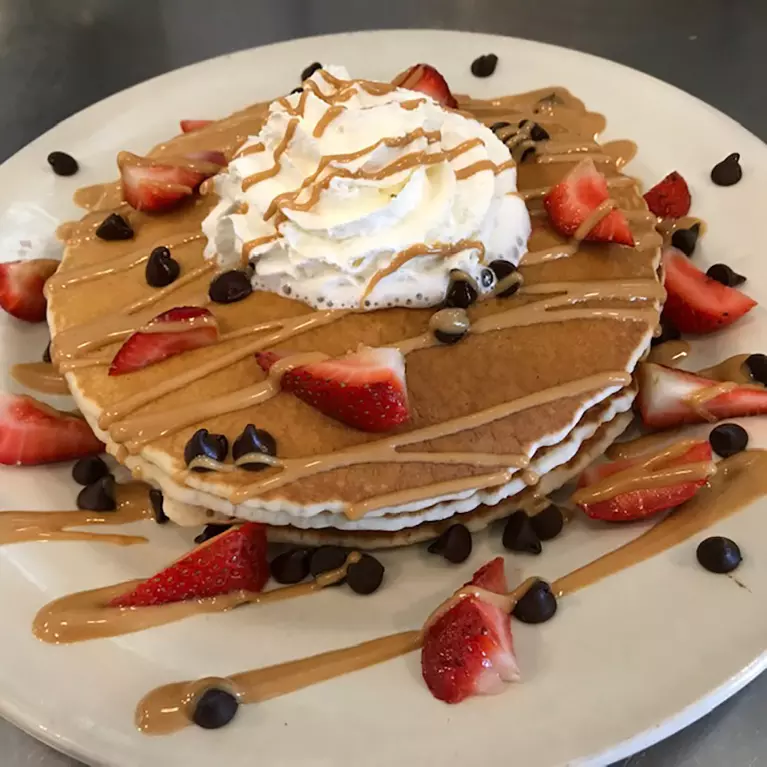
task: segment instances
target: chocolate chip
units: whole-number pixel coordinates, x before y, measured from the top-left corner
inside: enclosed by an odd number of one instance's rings
[[[494,283],[496,278],[494,272],[488,268],[483,268],[480,274],[480,279],[483,287],[489,289]]]
[[[509,517],[504,528],[502,539],[502,544],[507,550],[538,555],[542,550],[541,542],[536,533],[526,512],[522,510],[518,510]]]
[[[154,517],[157,524],[164,524],[169,521],[169,517],[164,513],[163,506],[163,494],[160,490],[152,488],[149,492],[149,498]]]
[[[79,166],[76,160],[70,155],[61,151],[54,151],[48,155],[47,160],[53,171],[56,175],[63,176],[72,176],[78,171]]]
[[[303,92],[303,87],[299,86],[295,88],[290,92],[290,95],[294,95],[294,94]]]
[[[122,216],[116,213],[112,213],[106,217],[98,227],[95,233],[98,238],[107,241],[120,241],[132,239],[135,234],[129,222],[125,220]]]
[[[714,166],[711,172],[711,179],[716,185],[723,186],[730,186],[739,182],[742,177],[742,169],[739,163],[740,157],[739,153],[732,153],[723,160]]]
[[[740,425],[733,423],[725,423],[717,426],[709,433],[709,442],[713,451],[722,458],[726,458],[742,451],[746,449],[749,439],[747,431]]]
[[[531,525],[535,533],[541,541],[547,541],[552,539],[560,534],[564,526],[564,517],[560,509],[555,504],[551,504],[544,509],[530,518]]]
[[[520,129],[527,125],[529,122],[529,120],[525,119],[523,119],[518,122],[518,128]]]
[[[229,723],[237,713],[239,704],[236,697],[228,691],[213,687],[204,691],[196,701],[192,715],[192,721],[201,728],[208,729],[218,729]]]
[[[520,159],[520,163],[524,163],[528,158],[535,155],[535,147],[526,147],[522,153]]]
[[[169,285],[176,280],[180,273],[180,266],[178,262],[172,258],[169,248],[165,246],[159,246],[153,249],[147,262],[145,272],[146,283],[152,287],[160,288]]]
[[[722,263],[712,265],[706,272],[707,276],[728,287],[736,287],[746,282],[746,277],[737,273],[727,265]]]
[[[459,523],[455,523],[449,527],[435,540],[428,546],[428,552],[442,556],[450,562],[457,564],[464,562],[471,553],[473,544],[471,534],[466,526]]]
[[[258,453],[274,457],[277,453],[277,444],[275,438],[266,430],[258,429],[252,424],[248,424],[240,435],[235,440],[232,447],[232,455],[235,462],[239,467],[251,471],[257,471],[267,468],[270,464],[258,461],[240,462],[244,456]]]
[[[737,568],[742,561],[742,554],[737,544],[729,538],[717,536],[704,539],[697,548],[696,555],[699,562],[705,569],[713,573],[724,574],[731,572]]]
[[[461,308],[466,309],[477,300],[478,295],[478,291],[471,278],[462,271],[453,269],[450,273],[450,282],[448,286],[445,302],[445,305],[450,308]]]
[[[214,434],[210,434],[207,429],[202,428],[196,431],[189,440],[184,449],[184,459],[187,465],[195,458],[200,456],[204,456],[216,461],[221,462],[225,460],[228,450],[228,440],[224,435]],[[212,471],[204,467],[194,467],[191,471],[202,472]]]
[[[681,333],[671,321],[664,317],[662,317],[660,323],[660,334],[652,338],[651,345],[655,346],[669,341],[681,339]]]
[[[557,612],[557,601],[548,583],[542,580],[536,580],[517,604],[511,613],[520,621],[530,624],[538,624],[548,621]]]
[[[292,548],[282,553],[273,559],[270,564],[270,570],[273,578],[280,584],[294,584],[302,581],[309,575],[309,561],[310,553],[308,549],[304,548]]]
[[[518,271],[516,267],[510,262],[500,259],[490,262],[489,267],[496,277],[497,283]],[[518,282],[512,282],[509,287],[496,294],[496,297],[503,298],[513,296],[518,290],[522,281]]]
[[[759,353],[748,355],[744,363],[749,373],[754,380],[762,385],[767,386],[767,355]]]
[[[541,141],[548,140],[550,136],[547,130],[537,123],[533,125],[530,131],[530,136],[532,140],[537,141]]]
[[[108,466],[99,456],[88,456],[80,459],[76,461],[72,469],[72,476],[75,482],[84,486],[90,485],[110,473]]]
[[[199,545],[229,530],[233,526],[228,524],[209,524],[204,527],[203,531],[194,538],[194,542]]]
[[[473,61],[470,68],[473,75],[477,77],[483,78],[491,76],[495,72],[498,61],[498,56],[494,54],[487,54],[480,56]]]
[[[218,275],[211,283],[209,289],[209,296],[215,303],[228,304],[242,300],[252,293],[252,286],[249,278],[243,271],[235,270],[230,270]]]
[[[363,554],[359,562],[353,563],[349,566],[347,573],[347,583],[354,592],[361,595],[368,595],[376,591],[380,586],[383,580],[385,569],[383,565],[374,556],[367,554]]]
[[[429,322],[429,326],[433,333],[435,338],[442,344],[451,345],[456,343],[466,336],[470,329],[470,320],[465,310],[452,308],[454,309],[443,309],[435,313],[431,318]]]
[[[304,69],[301,74],[301,80],[302,82],[306,80],[312,76],[315,72],[322,68],[322,63],[315,61]]]
[[[490,126],[490,130],[495,133],[503,128],[508,127],[512,124],[506,121],[498,121]]]
[[[116,509],[115,490],[115,479],[110,475],[106,475],[86,486],[79,493],[77,499],[77,506],[79,509],[92,511],[113,511]]]
[[[671,239],[671,245],[679,250],[689,257],[691,257],[695,249],[700,231],[700,224],[697,223],[689,228],[678,229],[673,232]]]
[[[315,577],[328,571],[337,569],[343,566],[346,560],[347,554],[346,550],[337,546],[325,545],[317,548],[311,554],[309,562],[309,569],[312,576]]]
[[[42,357],[42,361],[46,363],[52,363],[51,350],[51,341],[49,341],[43,353]]]

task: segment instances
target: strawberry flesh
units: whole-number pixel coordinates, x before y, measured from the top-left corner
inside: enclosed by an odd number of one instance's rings
[[[685,216],[689,213],[691,205],[691,195],[686,181],[677,171],[673,171],[647,192],[644,197],[650,211],[660,218],[679,218]]]
[[[357,352],[343,357],[297,367],[284,373],[281,380],[281,387],[326,415],[363,431],[385,432],[405,422],[410,418],[405,381],[405,365],[403,355],[396,349],[363,347]],[[266,372],[282,357],[274,352],[261,352],[255,355],[259,364]]]
[[[55,409],[28,396],[0,393],[0,465],[31,465],[70,460],[103,452],[104,446],[84,419]]]
[[[544,196],[544,204],[550,220],[556,230],[566,236],[573,236],[579,228],[600,205],[608,200],[609,196],[606,178],[597,170],[592,160],[584,159]],[[603,218],[583,237],[587,241],[610,242],[633,246],[634,242],[627,219],[621,210],[614,209]]]
[[[58,268],[59,262],[52,259],[35,259],[35,260],[7,262],[0,264],[0,306],[7,312],[18,319],[30,322],[43,322],[46,314],[46,301],[43,291],[44,283]]]
[[[399,87],[424,93],[432,98],[442,106],[450,108],[458,108],[458,103],[452,94],[445,79],[437,69],[427,64],[416,64],[396,77],[393,83]]]
[[[199,130],[212,124],[213,120],[197,119],[181,119],[180,124],[181,132],[186,133],[193,132]]]
[[[115,376],[130,373],[184,352],[211,345],[218,341],[219,334],[216,320],[210,311],[201,307],[177,307],[162,313],[150,321],[145,331],[140,330],[128,337],[116,354],[109,369],[109,376]],[[169,324],[168,332],[164,332],[160,329],[163,324]]]
[[[679,330],[686,333],[706,334],[728,326],[749,312],[757,303],[745,294],[713,279],[700,270],[680,251],[675,248],[666,248],[663,254],[663,264],[665,272],[664,286],[667,293],[663,314]]]
[[[641,363],[638,374],[639,388],[637,404],[644,425],[654,429],[666,429],[685,424],[711,422],[732,418],[767,414],[767,389],[753,386],[739,385],[708,400],[697,409],[690,404],[689,397],[697,392],[719,386],[721,382],[654,363]]]
[[[147,580],[142,582],[130,592],[113,599],[108,605],[112,607],[130,607],[151,606],[219,596],[240,590],[258,592],[262,590],[268,579],[268,571],[266,535],[264,526],[257,523],[246,523],[229,530],[211,539]]]

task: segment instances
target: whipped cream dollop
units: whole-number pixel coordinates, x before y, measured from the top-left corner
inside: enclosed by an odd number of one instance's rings
[[[394,306],[433,306],[444,299],[452,270],[459,269],[475,280],[480,293],[492,288],[480,275],[490,262],[500,259],[517,265],[525,250],[531,224],[524,202],[516,193],[516,167],[506,146],[484,125],[455,111],[446,110],[425,94],[379,83],[351,79],[342,67],[327,67],[305,81],[303,91],[274,101],[259,136],[250,137],[214,182],[220,201],[201,226],[208,239],[205,255],[227,269],[252,264],[254,288],[276,292],[303,301],[316,308],[378,308]]]

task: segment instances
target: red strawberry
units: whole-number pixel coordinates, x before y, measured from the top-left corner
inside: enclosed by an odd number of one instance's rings
[[[751,386],[739,385],[706,401],[696,410],[689,402],[690,396],[703,390],[719,386],[721,382],[701,377],[695,374],[652,363],[642,363],[638,372],[639,389],[637,403],[643,422],[653,429],[665,429],[688,423],[712,422],[732,418],[767,414],[767,389]]]
[[[544,205],[553,226],[563,235],[572,236],[576,231],[600,205],[609,199],[607,182],[604,176],[598,172],[592,160],[584,159],[547,193],[544,199]],[[586,234],[584,239],[589,241],[610,242],[633,246],[634,242],[626,217],[621,210],[613,210]]]
[[[644,197],[650,211],[660,218],[679,218],[685,216],[689,213],[691,205],[691,198],[689,189],[686,180],[675,170],[669,174],[647,192]]]
[[[519,680],[519,671],[514,652],[509,613],[473,595],[463,598],[426,628],[421,660],[423,678],[434,697],[449,703],[457,703],[472,695],[498,693],[504,688],[504,682]],[[470,583],[489,590],[501,587],[505,593],[506,585],[502,558],[497,558],[478,570]]]
[[[429,96],[443,106],[451,108],[458,108],[458,102],[453,96],[445,79],[437,69],[427,64],[416,64],[396,77],[393,84],[403,88],[420,92]]]
[[[184,156],[186,160],[191,160],[198,170],[209,175],[216,173],[221,167],[225,166],[227,162],[225,154],[218,150],[200,150],[198,151],[189,153]]]
[[[663,264],[665,272],[665,280],[664,285],[667,295],[663,313],[681,332],[705,334],[728,326],[750,311],[757,303],[748,296],[709,277],[701,271],[680,251],[674,248],[667,248],[663,254]]]
[[[180,122],[180,128],[183,133],[187,133],[199,130],[213,123],[213,120],[197,119],[182,119]]]
[[[94,434],[85,420],[72,414],[59,411],[28,396],[0,393],[0,465],[33,465],[74,459],[103,452],[104,446]]]
[[[708,480],[704,478],[699,480],[685,480],[672,485],[638,489],[622,493],[613,497],[594,502],[578,502],[577,491],[574,500],[590,518],[613,522],[634,521],[673,508],[690,499]],[[588,487],[605,478],[631,468],[650,459],[651,455],[620,460],[591,467],[584,472],[579,483],[579,487]],[[712,453],[709,441],[695,443],[683,455],[655,464],[652,469],[656,470],[712,461]]]
[[[214,344],[218,339],[218,327],[216,319],[209,310],[201,307],[177,307],[162,313],[150,321],[144,330],[137,331],[127,338],[113,359],[109,371],[109,376],[117,376],[138,370],[183,352]],[[168,324],[168,331],[161,330],[162,324]]]
[[[44,283],[58,268],[60,262],[50,259],[36,259],[27,261],[14,261],[0,264],[0,307],[16,318],[29,322],[41,322],[46,318],[46,301],[43,291]]]
[[[281,381],[282,388],[329,416],[360,430],[375,432],[387,431],[407,421],[410,417],[407,398],[404,357],[397,349],[361,347],[357,352],[346,356],[298,367],[283,374]],[[256,355],[258,363],[266,372],[282,357],[274,352],[261,352]]]
[[[266,535],[264,525],[248,522],[222,533],[199,546],[147,580],[142,582],[127,594],[117,597],[108,604],[112,607],[129,607],[150,606],[218,596],[240,590],[260,592],[268,580],[269,573],[266,552]]]

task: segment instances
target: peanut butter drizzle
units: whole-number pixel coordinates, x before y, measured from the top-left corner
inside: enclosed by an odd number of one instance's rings
[[[247,156],[265,151],[265,145],[261,142],[257,142],[241,149],[234,155],[234,159]]]
[[[65,379],[52,363],[41,362],[14,364],[10,370],[10,374],[17,382],[30,389],[51,394],[69,394],[70,391]]]
[[[330,106],[323,115],[317,122],[312,135],[316,138],[320,138],[324,133],[327,128],[332,122],[334,120],[342,114],[347,109],[342,105]]]
[[[281,168],[280,159],[282,155],[286,150],[297,128],[299,122],[299,118],[293,118],[289,122],[283,137],[275,149],[273,155],[273,163],[272,167],[266,170],[255,173],[245,178],[242,183],[242,190],[246,191],[252,186],[262,181],[277,175]]]
[[[647,360],[650,362],[663,365],[669,367],[676,367],[688,357],[690,350],[690,346],[689,342],[682,340],[670,340],[651,348]]]
[[[734,382],[729,381],[719,383],[693,392],[684,397],[684,402],[692,408],[697,413],[708,421],[715,422],[718,418],[707,409],[707,404],[718,397],[729,392],[739,386]],[[749,388],[760,389],[764,387],[753,386]]]
[[[730,357],[713,366],[697,371],[697,374],[703,377],[724,382],[734,382],[738,384],[755,384],[754,380],[751,376],[745,364],[746,359],[751,355],[747,354],[739,354]]]
[[[117,486],[116,494],[117,510],[107,512],[87,511],[0,511],[0,545],[33,541],[86,541],[108,543],[124,546],[147,542],[146,537],[119,534],[97,533],[89,531],[75,531],[68,528],[89,525],[119,525],[131,523],[151,516],[151,508],[148,495],[148,487],[142,483],[130,483]]]
[[[613,199],[608,199],[598,205],[584,220],[577,228],[572,238],[577,242],[582,241],[589,233],[596,226],[614,210],[617,208],[617,204]]]

